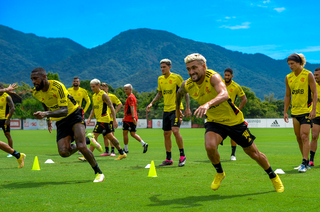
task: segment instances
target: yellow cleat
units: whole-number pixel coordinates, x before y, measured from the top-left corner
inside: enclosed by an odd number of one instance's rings
[[[222,181],[225,177],[225,173],[223,170],[223,173],[217,173],[215,176],[214,180],[211,185],[211,189],[213,190],[217,190],[220,186]]]
[[[21,158],[17,159],[17,161],[19,164],[18,168],[22,168],[24,165],[24,160],[26,156],[24,153],[20,153],[20,157]]]
[[[281,193],[284,192],[284,187],[282,182],[279,176],[276,174],[276,177],[271,179],[271,180],[276,191],[277,192]]]
[[[78,157],[78,159],[82,161],[86,161],[85,157],[81,156],[83,157]]]
[[[102,182],[106,179],[105,178],[104,174],[101,174],[97,173],[95,178],[93,182]]]
[[[121,153],[118,158],[114,159],[117,160],[121,160],[126,158],[127,156],[127,154],[125,152],[122,156]]]
[[[102,146],[96,141],[93,134],[92,133],[88,133],[87,136],[90,140],[90,145],[94,147],[100,152],[104,151],[103,150]]]

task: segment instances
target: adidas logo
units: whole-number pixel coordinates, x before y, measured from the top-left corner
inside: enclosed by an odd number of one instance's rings
[[[280,125],[279,125],[277,120],[275,120],[271,125],[271,127],[280,127]]]

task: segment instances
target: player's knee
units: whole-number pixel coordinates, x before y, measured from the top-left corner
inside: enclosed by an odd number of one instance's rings
[[[59,151],[59,153],[61,157],[69,157],[71,155],[69,151],[61,150],[63,151]]]

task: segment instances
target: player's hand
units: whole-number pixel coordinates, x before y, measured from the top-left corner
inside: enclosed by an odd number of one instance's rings
[[[133,124],[136,125],[137,125],[137,122],[136,118],[133,118]]]
[[[288,114],[286,112],[284,115],[284,120],[286,123],[290,123],[289,122]]]
[[[49,132],[50,134],[52,131],[52,127],[53,129],[52,125],[52,121],[51,120],[47,120],[47,124]]]
[[[42,119],[46,117],[47,113],[42,111],[38,111],[33,114],[37,119]]]
[[[11,85],[11,84],[6,88],[6,92],[10,93],[14,93],[14,91],[13,90],[19,87],[16,85],[18,84],[14,83]]]
[[[316,116],[316,110],[312,110],[309,115],[310,120],[311,119],[314,119]]]
[[[10,126],[10,119],[6,119],[5,124],[5,125]]]
[[[86,122],[86,126],[87,124],[88,126],[91,121],[91,119],[89,117]]]
[[[118,123],[116,119],[113,120],[113,125],[114,129],[117,129],[118,127]]]
[[[151,103],[147,106],[147,110],[146,108],[147,112],[149,112],[151,107],[152,107],[152,103]]]
[[[192,114],[190,108],[187,108],[185,111],[185,117],[190,117]]]
[[[196,117],[197,118],[202,118],[205,114],[206,116],[206,113],[209,108],[209,104],[207,103],[199,107],[198,108],[194,113],[194,114]]]

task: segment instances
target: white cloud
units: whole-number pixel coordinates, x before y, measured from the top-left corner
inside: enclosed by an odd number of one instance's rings
[[[263,4],[270,3],[270,0],[267,0],[262,2],[265,3]]]
[[[296,51],[298,52],[315,52],[320,51],[320,46],[308,46],[304,49],[300,49]]]
[[[284,11],[286,9],[283,7],[279,8],[275,8],[273,9],[280,13]]]
[[[252,24],[249,22],[245,22],[240,25],[233,26],[229,26],[225,25],[219,27],[222,28],[226,28],[234,30],[239,29],[247,29],[251,27],[248,25]]]

